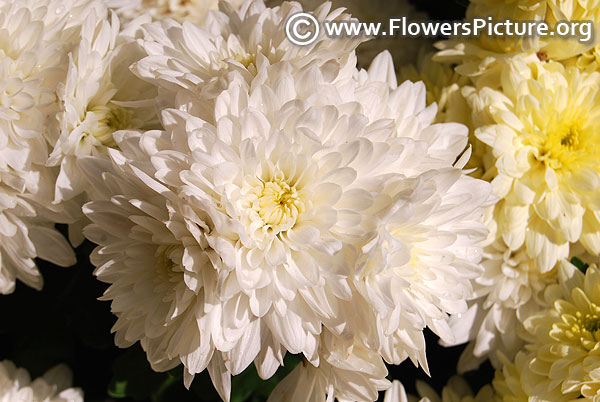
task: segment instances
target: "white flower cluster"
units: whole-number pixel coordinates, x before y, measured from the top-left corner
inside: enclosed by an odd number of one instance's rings
[[[469,154],[457,161],[466,147],[467,129],[457,124],[432,124],[437,109],[425,105],[425,86],[408,82],[397,86],[390,54],[380,54],[367,71],[356,69],[355,40],[322,40],[301,49],[285,39],[283,26],[289,16],[301,10],[295,2],[268,9],[260,2],[247,2],[239,11],[223,5],[223,11],[207,15],[205,26],[166,20],[144,25],[139,43],[147,55],[130,67],[135,74],[158,89],[157,103],[163,130],[117,131],[107,158],[79,158],[79,164],[97,194],[82,208],[93,224],[85,228],[85,235],[100,246],[92,257],[98,279],[111,284],[104,298],[113,301],[117,345],[126,347],[139,340],[155,370],[166,370],[183,363],[188,387],[194,375],[207,368],[223,399],[229,399],[230,376],[240,373],[253,361],[262,379],[271,377],[287,352],[302,355],[304,360],[293,375],[318,377],[313,390],[316,398],[335,394],[339,399],[376,400],[378,391],[387,387],[385,361],[398,364],[408,357],[428,370],[422,331],[427,326],[446,340],[452,338],[447,322],[448,314],[466,311],[465,299],[471,295],[470,279],[479,275],[480,243],[488,235],[481,219],[491,194],[487,183],[469,177],[461,169]],[[350,17],[326,3],[313,12],[319,20],[346,19]]]
[[[454,378],[440,396],[423,384],[417,385],[423,401],[488,400],[530,364],[536,375],[568,377],[563,388],[573,395],[600,395],[599,375],[582,375],[552,365],[558,350],[546,351],[538,339],[554,338],[558,317],[576,321],[576,311],[559,309],[568,302],[591,316],[582,318],[587,342],[571,348],[597,352],[600,342],[594,268],[582,289],[558,294],[559,266],[575,255],[587,260],[600,254],[600,73],[574,59],[580,50],[564,51],[559,42],[535,43],[534,51],[512,53],[521,43],[483,38],[442,42],[439,55],[423,52],[417,65],[396,72],[390,51],[379,52],[367,69],[357,68],[359,38],[319,38],[308,46],[296,46],[285,37],[287,19],[304,8],[297,2],[230,1],[0,0],[0,293],[14,292],[16,279],[39,290],[43,283],[34,261],[37,257],[65,267],[76,263],[72,248],[87,239],[97,245],[90,257],[97,279],[109,285],[101,300],[111,301],[116,346],[126,348],[139,342],[153,370],[166,371],[182,365],[184,385],[189,388],[196,374],[207,370],[222,400],[230,400],[232,378],[253,364],[262,380],[273,377],[287,353],[300,356],[301,363],[272,392],[269,401],[373,401],[387,388],[386,401],[409,400],[400,383],[387,381],[387,365],[410,360],[429,374],[424,331],[428,327],[446,346],[469,342],[458,367],[465,372],[487,359],[507,373],[475,395],[462,379]],[[523,17],[490,0],[477,0],[467,9],[470,17],[484,10],[517,18],[595,18],[599,4],[571,6],[557,0],[546,6],[522,5]],[[310,11],[318,21],[347,21],[354,17],[326,1]],[[598,359],[562,357],[560,361],[582,370]],[[54,225],[65,224],[70,244]],[[521,352],[526,342],[531,361],[526,363]],[[436,63],[436,59],[458,63],[458,68]],[[536,333],[535,323],[544,324],[544,334]],[[415,11],[402,1],[398,9]],[[588,303],[576,298],[587,291]]]

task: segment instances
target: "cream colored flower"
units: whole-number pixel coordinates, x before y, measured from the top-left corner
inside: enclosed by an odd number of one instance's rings
[[[75,256],[71,247],[60,233],[54,229],[53,222],[65,220],[64,212],[55,213],[39,204],[39,196],[34,196],[25,190],[26,183],[21,174],[9,170],[5,171],[0,171],[0,294],[8,294],[14,292],[16,279],[38,290],[42,288],[43,280],[36,266],[34,259],[38,257],[62,266],[70,266],[76,263]],[[40,182],[47,187],[56,176],[46,176],[44,171],[35,170],[29,173],[41,178]],[[46,190],[41,193],[49,193],[50,188]]]
[[[32,381],[28,372],[23,368],[18,368],[9,360],[0,361],[0,402],[83,402],[84,399],[82,390],[77,388],[71,388],[72,380],[72,374],[68,367],[64,365],[59,365],[49,370],[42,376]]]
[[[588,400],[599,400],[600,394],[600,272],[595,264],[590,266],[584,275],[566,260],[560,267],[561,271],[560,284],[550,287],[546,292],[546,298],[549,305],[548,309],[526,320],[525,327],[532,337],[532,343],[528,348],[534,354],[530,364],[531,371],[546,378],[550,388],[557,388],[564,394],[582,395]]]
[[[513,363],[500,353],[499,359],[502,364],[502,368],[496,371],[493,382],[493,388],[498,402],[563,402],[572,401],[578,398],[578,393],[562,394],[558,388],[552,387],[548,378],[536,372],[529,367],[533,357],[531,353],[521,351],[516,356]]]
[[[48,147],[46,140],[50,134],[46,132],[47,118],[58,111],[55,93],[58,85],[66,73],[65,66],[68,52],[72,46],[74,39],[78,34],[82,20],[81,15],[92,9],[102,10],[99,4],[91,1],[49,0],[38,1],[28,0],[15,2],[0,2],[0,117],[0,170],[7,166],[16,171],[28,171],[32,164],[45,165],[48,154]]]
[[[600,112],[600,73],[583,73],[575,69],[566,69],[559,63],[542,64],[528,59],[515,58],[503,71],[503,92],[484,87],[472,98],[477,104],[473,110],[480,110],[481,124],[474,135],[489,147],[488,154],[495,158],[495,166],[486,171],[484,177],[492,181],[495,194],[501,198],[495,208],[494,215],[499,234],[511,251],[525,246],[528,256],[533,259],[540,272],[548,272],[561,259],[568,257],[570,244],[580,241],[591,254],[600,253],[600,206],[596,199],[600,186],[600,166],[597,161],[600,157],[600,129],[598,116]]]
[[[411,395],[407,395],[401,382],[397,380],[394,380],[390,389],[385,392],[383,402],[479,402],[488,402],[494,400],[495,395],[492,389],[489,385],[485,386],[475,394],[467,382],[462,378],[458,376],[454,376],[448,381],[447,385],[443,387],[441,394],[439,394],[428,385],[421,381],[417,381],[416,387],[420,398]]]
[[[579,42],[580,37],[545,37],[493,36],[483,34],[474,39],[455,38],[435,44],[441,50],[436,56],[436,60],[458,64],[456,71],[473,78],[478,86],[489,86],[495,88],[500,85],[499,78],[503,64],[507,60],[520,53],[536,55],[542,60],[563,60],[578,56],[588,51],[594,46],[596,39],[588,42]],[[509,0],[472,0],[468,8],[466,18],[468,20],[490,16],[496,21],[503,21],[507,19],[514,21],[543,21],[553,28],[558,21],[592,21],[592,31],[594,31],[600,22],[600,9],[597,0],[578,1],[564,0]],[[598,38],[598,32],[593,33],[593,38]]]
[[[574,66],[578,68],[583,71],[590,72],[600,72],[600,45],[598,45],[593,48],[582,54],[568,59],[564,62],[566,66]]]
[[[530,316],[544,309],[545,305],[543,294],[546,287],[557,282],[556,268],[546,273],[541,273],[531,258],[527,254],[525,248],[513,251],[506,247],[502,240],[500,238],[484,249],[482,265],[484,269],[482,275],[474,280],[476,300],[472,301],[468,313],[452,317],[451,325],[456,336],[456,342],[450,345],[455,345],[471,341],[461,356],[458,366],[459,373],[475,369],[484,361],[489,358],[494,367],[500,367],[498,352],[511,358],[523,347],[524,343],[520,336],[523,331],[522,322]]]

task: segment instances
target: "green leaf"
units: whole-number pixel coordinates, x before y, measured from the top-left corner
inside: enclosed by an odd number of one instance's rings
[[[589,265],[578,258],[576,257],[572,257],[570,261],[574,266],[578,268],[581,272],[586,273],[587,269],[588,269]]]

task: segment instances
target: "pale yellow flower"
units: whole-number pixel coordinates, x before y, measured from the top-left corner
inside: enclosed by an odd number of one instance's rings
[[[566,69],[559,63],[538,63],[516,59],[504,69],[502,76],[503,92],[485,88],[473,95],[472,100],[479,127],[475,133],[476,137],[489,146],[488,154],[492,154],[496,164],[485,172],[485,178],[492,180],[495,194],[501,199],[495,207],[494,216],[503,239],[510,249],[515,250],[525,245],[529,257],[533,259],[541,272],[546,272],[553,268],[557,261],[568,256],[570,244],[580,241],[589,253],[596,254],[600,252],[600,205],[597,199],[600,182],[600,73],[583,73],[574,68]]]
[[[397,380],[394,380],[391,387],[385,393],[383,401],[388,402],[425,402],[492,402],[495,395],[493,390],[490,385],[485,385],[475,394],[468,383],[461,377],[455,376],[449,379],[447,384],[442,390],[441,395],[424,382],[418,380],[416,386],[420,399],[413,395],[407,394],[401,382]]]
[[[475,78],[479,86],[497,87],[500,83],[498,78],[503,61],[519,53],[536,54],[542,60],[564,60],[578,56],[590,50],[594,45],[594,39],[585,42],[589,27],[577,26],[574,31],[577,35],[567,37],[549,36],[540,38],[517,36],[491,36],[483,34],[473,39],[455,38],[435,44],[440,50],[435,59],[458,64],[457,72]],[[591,21],[596,27],[600,22],[600,8],[598,0],[583,0],[579,1],[565,0],[472,0],[466,12],[466,19],[491,17],[495,21],[544,21],[553,30],[558,21]],[[598,37],[597,32],[592,38]]]
[[[547,288],[546,297],[550,307],[541,313],[537,314],[525,321],[525,328],[533,338],[533,344],[528,347],[533,354],[530,366],[531,371],[548,379],[548,389],[558,388],[564,395],[572,394],[576,396],[580,394],[586,399],[600,401],[600,272],[596,265],[591,265],[584,275],[571,264],[565,261],[560,264],[561,283]]]
[[[566,66],[574,66],[578,68],[583,71],[589,72],[600,71],[600,45],[598,45],[584,53],[576,57],[572,57],[564,62]]]
[[[529,366],[532,359],[532,354],[523,351],[517,354],[514,362],[509,361],[506,357],[500,355],[500,359],[503,363],[503,367],[496,371],[494,379],[492,384],[495,392],[495,400],[498,402],[563,402],[570,401],[576,398],[576,394],[563,395],[558,389],[549,387],[549,380],[545,377],[531,370]]]

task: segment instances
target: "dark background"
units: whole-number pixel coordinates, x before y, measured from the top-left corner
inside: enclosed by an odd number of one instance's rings
[[[110,312],[110,303],[97,301],[107,286],[92,277],[93,267],[89,262],[88,257],[94,246],[87,242],[77,249],[79,265],[69,268],[60,268],[43,261],[37,261],[45,282],[44,291],[38,292],[18,282],[15,293],[0,298],[0,360],[8,359],[30,371],[32,378],[40,376],[48,369],[61,362],[67,363],[74,371],[74,385],[83,388],[87,402],[100,402],[117,401],[121,402],[140,401],[158,402],[219,401],[206,371],[196,377],[190,391],[184,390],[180,367],[164,374],[151,371],[139,344],[125,350],[115,347],[110,329],[116,320]],[[439,391],[454,373],[457,361],[463,347],[445,348],[438,345],[436,337],[427,330],[427,353],[432,379],[408,360],[399,366],[389,366],[390,379],[400,379],[410,393],[414,393],[415,379],[424,380]],[[253,402],[264,401],[274,386],[297,362],[294,356],[288,356],[286,366],[267,382],[260,381],[253,367],[232,379],[232,402]],[[465,2],[460,0],[453,1],[411,0],[417,8],[428,13],[432,20],[455,20],[464,17]],[[490,381],[494,373],[487,362],[480,370],[465,375],[475,390]]]

